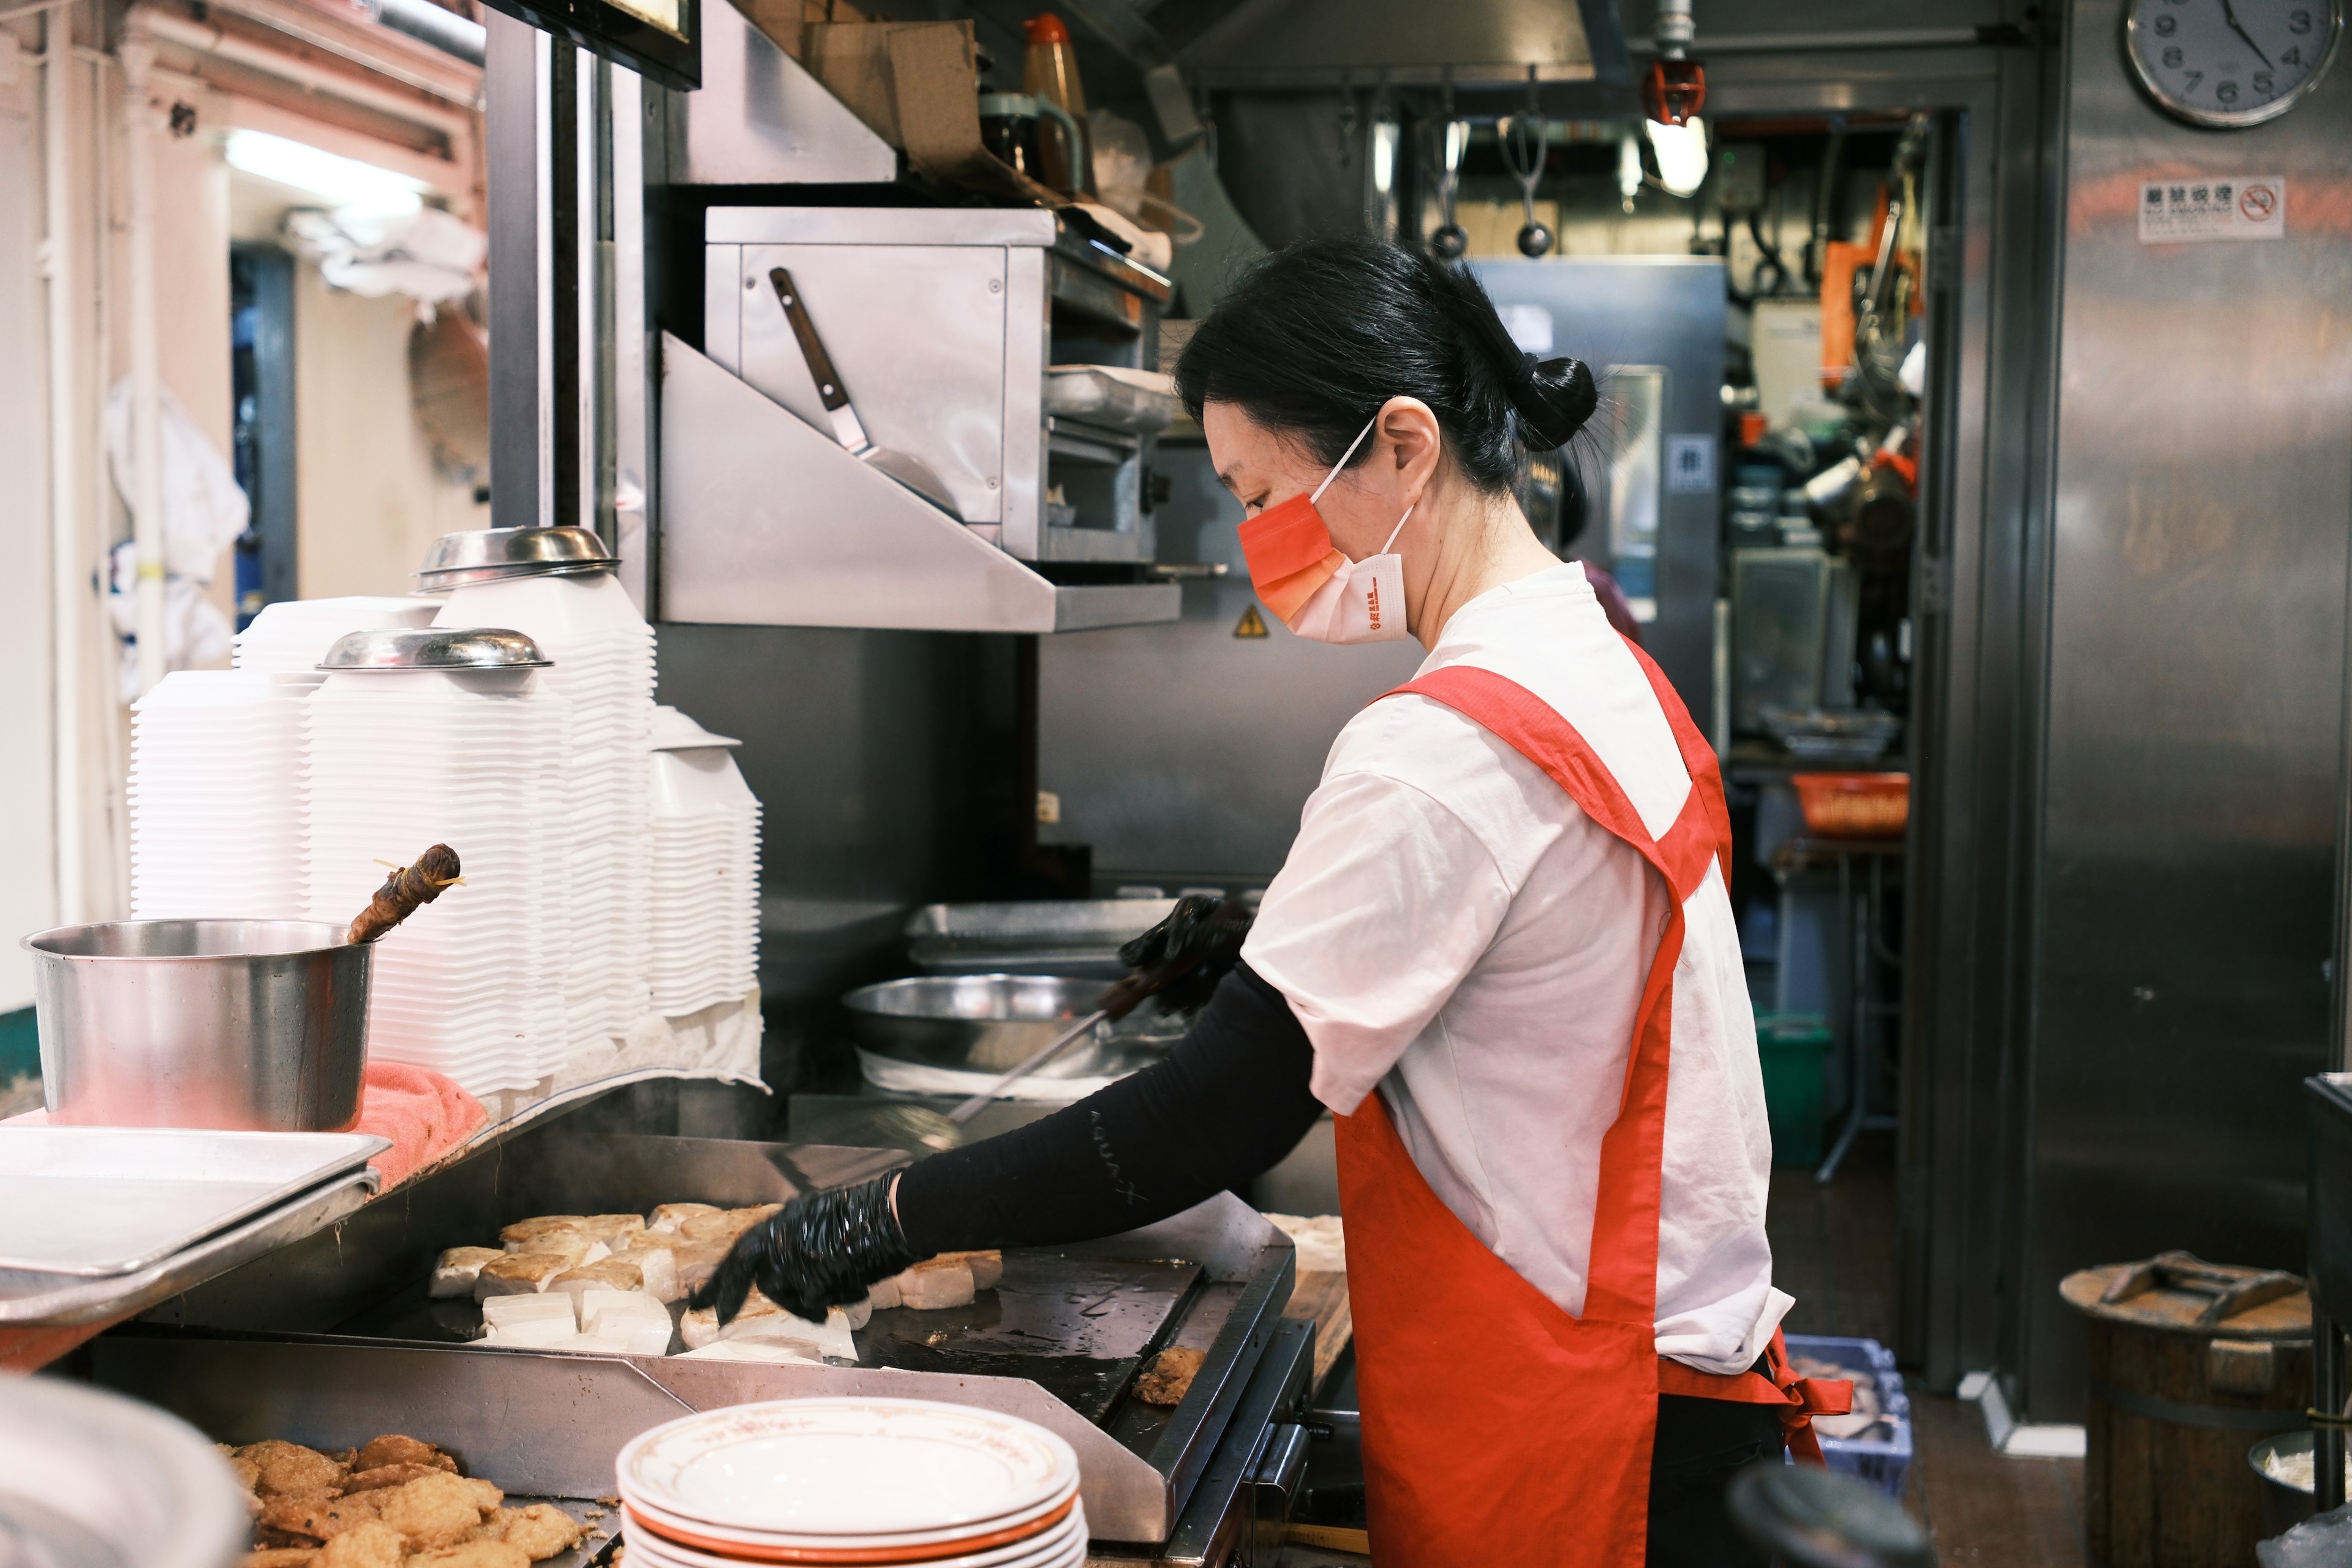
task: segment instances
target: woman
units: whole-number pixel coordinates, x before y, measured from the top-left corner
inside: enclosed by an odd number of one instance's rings
[[[713,1292],[730,1312],[751,1283],[795,1311],[853,1300],[873,1280],[940,1250],[1074,1242],[1152,1222],[1265,1170],[1288,1151],[1325,1106],[1336,1112],[1372,1537],[1381,1568],[1445,1563],[1761,1563],[1732,1531],[1720,1499],[1732,1470],[1782,1450],[1784,1422],[1826,1403],[1771,1367],[1788,1298],[1774,1289],[1763,1221],[1770,1152],[1750,1011],[1722,864],[1730,848],[1715,763],[1669,686],[1611,626],[1580,566],[1561,563],[1537,542],[1509,488],[1520,453],[1569,441],[1598,401],[1583,364],[1520,355],[1475,280],[1427,257],[1346,239],[1297,246],[1262,263],[1195,331],[1176,373],[1222,479],[1244,505],[1243,542],[1260,597],[1300,635],[1339,643],[1416,636],[1430,651],[1417,680],[1359,713],[1338,737],[1285,868],[1186,1039],[1163,1063],[1027,1127],[865,1185],[798,1200],[738,1247]],[[1229,912],[1155,934],[1140,959],[1220,954],[1240,925]]]

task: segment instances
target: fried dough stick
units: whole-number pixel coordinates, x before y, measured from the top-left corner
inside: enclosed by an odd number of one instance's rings
[[[349,925],[348,941],[353,944],[373,942],[397,925],[422,905],[432,901],[460,878],[460,862],[457,852],[445,844],[436,844],[421,854],[414,864],[396,870],[374,894],[368,907]]]

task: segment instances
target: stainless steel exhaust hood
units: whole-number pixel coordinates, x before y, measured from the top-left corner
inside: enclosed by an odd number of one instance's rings
[[[1179,62],[1189,79],[1214,89],[1436,86],[1450,79],[1459,92],[1511,92],[1523,102],[1531,67],[1544,111],[1559,118],[1634,113],[1632,66],[1613,0],[1451,0],[1434,12],[1423,0],[1258,0],[1242,5],[1179,50]]]

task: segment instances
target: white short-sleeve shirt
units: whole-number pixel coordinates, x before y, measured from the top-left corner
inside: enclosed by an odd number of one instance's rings
[[[1378,1087],[1419,1170],[1448,1208],[1502,1258],[1570,1314],[1583,1306],[1601,1139],[1619,1104],[1640,993],[1671,910],[1671,893],[1635,851],[1591,821],[1553,780],[1483,727],[1436,701],[1409,695],[1374,701],[1336,740],[1286,864],[1268,889],[1244,955],[1286,997],[1314,1046],[1316,1097],[1343,1115]],[[1674,1032],[1664,1140],[1657,1309],[1658,1352],[1713,1373],[1744,1372],[1761,1353],[1792,1299],[1774,1289],[1764,1226],[1770,1154],[1760,1074],[1733,914],[1717,868],[1690,902],[1676,1001],[1711,1022]],[[1592,745],[1655,836],[1671,826],[1691,785],[1646,676],[1608,623],[1580,566],[1570,563],[1493,590],[1456,612],[1422,670],[1470,663],[1514,679],[1559,710]]]

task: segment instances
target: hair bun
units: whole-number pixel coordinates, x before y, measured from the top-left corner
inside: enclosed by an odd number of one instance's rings
[[[1518,416],[1523,443],[1530,450],[1546,450],[1563,446],[1581,429],[1597,407],[1599,399],[1596,380],[1585,363],[1570,356],[1539,361],[1533,354],[1524,355],[1518,374],[1511,387],[1511,401]]]

